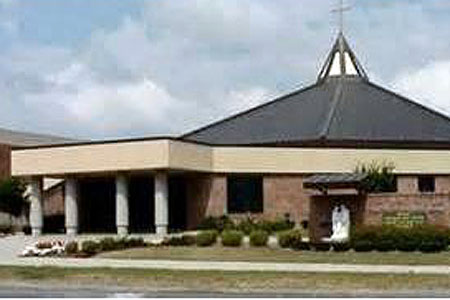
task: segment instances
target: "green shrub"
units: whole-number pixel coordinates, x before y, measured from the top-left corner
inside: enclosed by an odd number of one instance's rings
[[[110,237],[102,239],[99,243],[99,250],[102,251],[112,251],[117,250],[117,241]]]
[[[89,255],[94,255],[101,251],[100,244],[94,241],[88,241],[90,240],[82,242],[81,250],[85,253]]]
[[[254,247],[262,247],[266,246],[269,238],[269,234],[266,231],[262,230],[254,230],[256,231],[252,231],[250,235],[250,245]]]
[[[222,240],[222,244],[223,246],[232,247],[237,247],[241,246],[244,235],[244,233],[240,231],[234,230],[224,230],[221,236]]]
[[[302,233],[300,230],[294,229],[292,230],[286,231],[279,233],[278,238],[278,243],[280,247],[285,248],[289,248],[297,250],[300,250],[305,249],[306,246],[304,242],[303,244],[302,237]]]
[[[3,234],[12,234],[13,232],[13,227],[9,225],[0,225],[0,233]]]
[[[144,242],[143,238],[131,238],[127,240],[126,245],[127,248],[136,248],[143,247],[145,246],[145,242]]]
[[[294,229],[295,223],[289,220],[286,220],[282,219],[284,220],[279,220],[272,222],[271,221],[272,227],[272,231],[270,232],[277,232]]]
[[[181,238],[184,246],[192,246],[196,244],[196,236],[187,234],[183,234]]]
[[[353,248],[356,252],[369,252],[374,250],[374,245],[372,241],[368,240],[356,240],[351,244]]]
[[[204,231],[200,231],[198,234],[196,239],[197,245],[198,246],[202,247],[211,246],[216,243],[218,235],[218,232],[215,230],[208,230]]]
[[[351,247],[350,243],[334,243],[330,246],[332,246],[333,251],[338,252],[343,252],[348,251],[352,248]]]
[[[404,228],[391,226],[371,227],[362,227],[352,230],[352,237],[351,235],[352,247],[357,251],[366,251],[377,250],[382,252],[394,250],[412,252],[412,251],[433,252],[444,251],[448,247],[449,239],[448,230],[446,229],[435,226],[427,225],[422,225],[409,228]]]
[[[168,241],[168,245],[171,246],[184,246],[184,242],[182,238],[183,237],[176,236],[172,236],[174,237],[170,237]]]
[[[115,247],[116,249],[114,250],[120,250],[127,249],[128,247],[128,242],[126,238],[120,238],[115,240]]]
[[[271,233],[285,231],[293,229],[295,225],[295,223],[285,219],[278,219],[280,220],[271,221],[265,220],[258,223],[254,225],[254,230],[263,230],[271,234]]]
[[[397,188],[396,183],[396,178],[393,172],[395,166],[391,163],[373,161],[367,165],[362,165],[358,166],[355,172],[360,173],[366,174],[368,176],[362,181],[362,186],[364,190],[370,193],[395,192]]]
[[[76,241],[70,241],[72,242],[68,242],[65,246],[65,253],[71,255],[69,254],[74,254],[78,253],[79,249],[78,244]]]
[[[444,228],[433,226],[422,225],[417,227],[415,231],[416,235],[420,240],[420,243],[417,250],[424,252],[438,252],[443,251],[447,249],[449,243],[449,239],[448,230]]]
[[[236,229],[242,232],[246,235],[249,235],[253,230],[257,230],[258,228],[258,223],[251,218],[247,217],[247,218],[241,221],[237,224]]]
[[[201,221],[197,228],[199,230],[216,230],[220,232],[221,232],[226,229],[232,229],[234,228],[234,224],[230,218],[228,216],[224,215],[225,216],[218,217],[214,217],[210,216]]]

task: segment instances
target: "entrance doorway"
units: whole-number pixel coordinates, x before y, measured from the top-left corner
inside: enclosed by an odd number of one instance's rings
[[[81,233],[116,233],[115,216],[116,212],[115,201],[115,182],[113,178],[89,178],[80,180],[79,185],[79,202],[80,212],[79,214],[80,220],[79,228]]]
[[[186,187],[186,181],[184,177],[180,175],[178,176],[177,175],[169,177],[169,229],[173,231],[178,231],[185,230],[187,225],[187,210]]]
[[[129,181],[129,229],[131,233],[151,233],[155,232],[154,217],[154,181],[153,177],[141,175],[143,176],[130,176]]]

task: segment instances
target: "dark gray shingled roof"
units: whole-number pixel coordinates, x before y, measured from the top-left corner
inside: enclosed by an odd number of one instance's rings
[[[331,173],[327,174],[318,174],[310,176],[304,179],[304,184],[324,184],[345,183],[358,183],[365,179],[367,176],[367,174],[361,173]]]
[[[21,147],[26,146],[38,146],[56,144],[61,144],[77,142],[75,140],[56,136],[40,134],[26,132],[16,131],[5,129],[0,128],[0,144],[7,144],[13,146],[17,146]]]
[[[439,147],[450,148],[450,119],[443,115],[383,88],[371,83],[342,35],[340,35],[327,60],[327,65],[321,70],[325,75],[319,78],[316,84],[234,116],[182,136],[181,139],[202,143],[216,145],[329,146],[368,147],[416,147],[432,148]],[[334,53],[347,51],[357,73],[351,75],[343,73],[337,76],[329,75]]]

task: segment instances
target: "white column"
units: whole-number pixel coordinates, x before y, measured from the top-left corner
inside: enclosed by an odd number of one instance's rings
[[[30,225],[32,232],[32,236],[38,236],[42,234],[43,222],[43,210],[42,187],[42,178],[38,177],[40,178],[35,178],[31,179],[28,187],[29,191],[29,196],[30,206],[29,217]]]
[[[129,215],[128,192],[128,186],[126,177],[123,175],[118,175],[116,178],[116,219],[117,233],[120,235],[128,235],[129,219]]]
[[[169,211],[168,202],[168,177],[167,173],[163,172],[159,172],[155,174],[154,181],[154,192],[155,214],[155,220],[156,234],[163,235],[167,234],[168,230]]]
[[[72,178],[66,178],[65,181],[65,217],[66,235],[76,235],[78,232],[78,218],[79,218],[78,214],[77,183],[76,179]]]

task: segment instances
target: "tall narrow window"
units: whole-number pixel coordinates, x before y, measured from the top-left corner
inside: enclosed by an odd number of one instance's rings
[[[244,175],[240,175],[238,176],[229,176],[227,180],[228,208],[228,213],[245,213],[249,212],[254,213],[259,213],[263,212],[263,180],[262,176]]]
[[[418,179],[418,187],[420,192],[425,193],[430,193],[435,192],[435,178],[432,176],[419,176]]]

